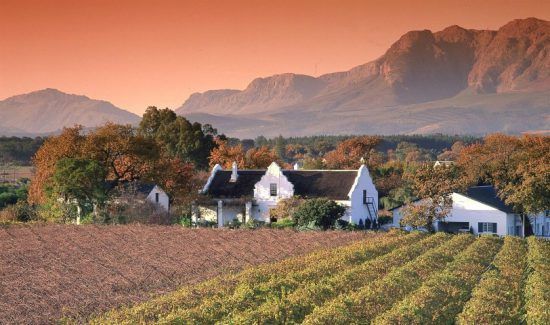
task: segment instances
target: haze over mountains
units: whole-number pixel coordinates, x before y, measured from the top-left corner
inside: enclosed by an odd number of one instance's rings
[[[212,90],[191,95],[176,112],[197,121],[210,123],[222,132],[235,137],[275,136],[281,134],[288,136],[319,134],[383,134],[416,133],[481,134],[499,131],[511,133],[529,132],[550,132],[550,22],[531,18],[509,22],[497,31],[464,29],[458,26],[452,26],[435,33],[427,30],[407,32],[378,59],[343,72],[330,73],[317,77],[288,73],[253,80],[245,90]],[[70,95],[50,88],[0,101],[0,134],[31,134],[55,132],[63,127],[78,124],[91,127],[110,121],[118,123],[138,123],[139,117],[104,101],[94,100],[84,96]]]
[[[79,95],[67,94],[55,89],[45,89],[26,94],[10,97],[0,102],[0,135],[28,136],[53,133],[58,131],[64,127],[78,124],[87,127],[93,127],[101,125],[108,121],[125,124],[138,124],[141,117],[119,108],[106,101],[91,99],[85,96]]]
[[[269,135],[286,135],[370,133],[388,134],[397,133],[470,133],[542,131],[550,130],[550,22],[530,18],[509,22],[497,31],[464,29],[458,26],[452,26],[436,33],[426,30],[408,32],[392,45],[385,54],[378,59],[344,72],[333,73],[315,77],[290,73],[255,79],[243,90],[215,90],[193,94],[176,112],[192,119],[211,123],[232,136],[249,137],[260,134]]]

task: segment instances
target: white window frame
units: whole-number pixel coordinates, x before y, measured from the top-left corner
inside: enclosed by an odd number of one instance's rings
[[[493,229],[493,223],[491,222],[481,222],[482,224],[482,233],[491,233],[493,234],[497,232]]]

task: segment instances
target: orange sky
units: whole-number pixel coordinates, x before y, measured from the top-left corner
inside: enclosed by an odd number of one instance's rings
[[[494,29],[515,18],[535,17],[550,20],[550,1],[474,0],[431,0],[427,1],[399,0],[378,1],[316,0],[311,1],[239,0],[230,1],[112,0],[0,0],[0,99],[48,87],[109,101],[118,106],[140,114],[150,105],[176,108],[193,92],[222,88],[242,89],[255,77],[287,72],[315,75],[347,69],[379,57],[404,32],[414,29],[440,30],[449,25],[457,24],[467,28]]]

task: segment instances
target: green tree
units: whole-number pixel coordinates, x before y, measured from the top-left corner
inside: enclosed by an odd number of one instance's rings
[[[65,204],[74,204],[78,209],[77,224],[81,215],[81,211],[92,208],[95,212],[95,207],[104,203],[106,196],[106,190],[104,181],[107,171],[96,160],[69,158],[65,158],[57,162],[51,184],[47,191],[50,195],[50,199],[54,201],[62,199]]]
[[[293,215],[293,219],[297,226],[308,226],[313,225],[324,229],[328,229],[334,226],[336,221],[343,216],[345,212],[345,208],[337,203],[335,201],[323,198],[308,199],[302,204],[298,208]]]
[[[181,159],[186,162],[192,162],[198,169],[204,169],[208,167],[208,158],[212,149],[215,147],[215,138],[218,131],[208,124],[192,123],[182,116],[178,116],[171,110],[167,108],[163,109],[158,109],[152,106],[147,109],[140,123],[138,130],[140,134],[146,137],[155,139],[164,149],[166,153],[172,157]]]

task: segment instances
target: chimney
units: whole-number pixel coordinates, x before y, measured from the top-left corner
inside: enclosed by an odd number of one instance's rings
[[[235,162],[233,162],[232,167],[232,171],[231,175],[230,182],[236,182],[238,177],[238,173],[237,163]]]
[[[300,168],[299,164],[297,162],[293,165],[293,169],[295,170],[299,170]]]

